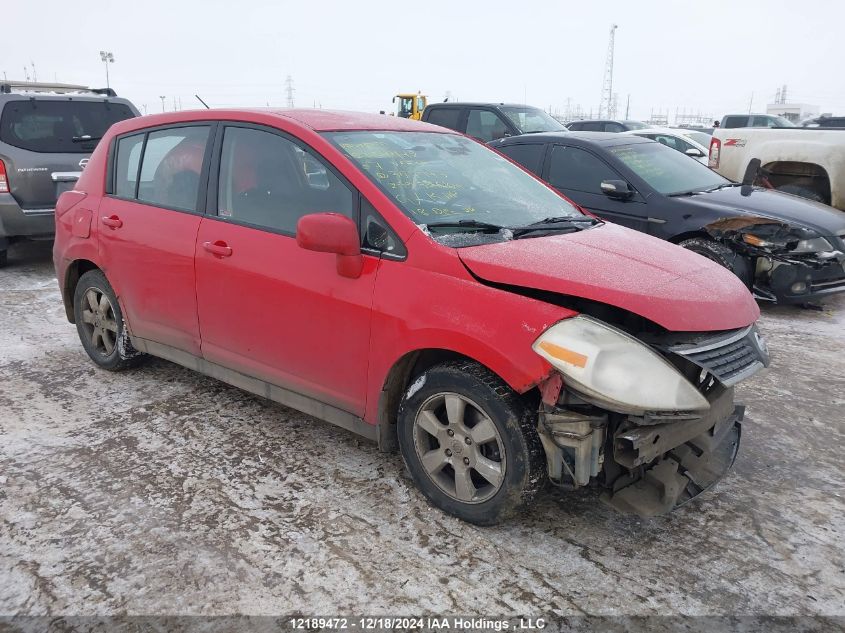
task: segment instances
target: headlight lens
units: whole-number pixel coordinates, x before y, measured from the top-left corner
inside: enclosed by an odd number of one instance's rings
[[[591,317],[580,315],[551,325],[533,344],[534,351],[546,359],[565,376],[567,382],[573,389],[611,411],[641,415],[648,411],[701,411],[709,408],[709,403],[698,390],[667,361],[657,353],[634,337]]]
[[[810,253],[830,251],[834,249],[833,248],[829,241],[822,237],[818,237],[811,239],[804,239],[799,241],[796,247],[792,252],[795,253]]]

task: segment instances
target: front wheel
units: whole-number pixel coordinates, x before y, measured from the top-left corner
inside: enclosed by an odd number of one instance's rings
[[[696,237],[680,242],[680,246],[705,257],[710,260],[726,268],[735,274],[749,289],[753,284],[753,275],[751,265],[747,258],[740,255],[724,245],[703,237]]]
[[[134,349],[129,340],[124,319],[114,292],[104,274],[98,270],[91,270],[81,276],[74,291],[74,316],[81,343],[92,361],[101,368],[113,371],[119,371],[135,365],[143,358],[143,354]]]
[[[445,511],[471,523],[489,525],[498,523],[532,500],[546,480],[545,456],[536,429],[536,419],[514,391],[488,370],[475,362],[453,361],[430,368],[414,380],[400,403],[398,418],[399,445],[405,462],[416,485],[433,504]]]

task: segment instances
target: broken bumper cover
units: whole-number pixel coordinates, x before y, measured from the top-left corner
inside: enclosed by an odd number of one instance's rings
[[[822,298],[836,293],[845,292],[845,264],[838,262],[832,262],[822,267],[812,267],[808,265],[796,264],[782,264],[778,266],[771,272],[767,289],[755,288],[755,291],[765,299],[773,299],[780,303],[801,303],[809,300]],[[772,297],[766,296],[768,290]]]
[[[638,427],[618,432],[614,438],[614,460],[637,474],[617,480],[611,489],[602,494],[602,500],[620,511],[648,517],[664,514],[689,501],[714,485],[733,465],[739,448],[744,407],[740,405],[733,406],[732,390],[721,397],[711,413],[703,418],[672,423]]]

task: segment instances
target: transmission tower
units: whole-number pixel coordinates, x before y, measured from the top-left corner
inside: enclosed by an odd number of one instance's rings
[[[598,118],[603,118],[603,115],[609,118],[616,118],[616,105],[613,96],[613,75],[614,53],[614,46],[615,32],[618,27],[616,24],[612,24],[610,30],[606,62],[605,66],[603,84],[598,114]]]
[[[285,86],[287,97],[287,108],[294,108],[294,94],[295,90],[293,86],[293,82],[292,75],[288,74],[285,81]]]

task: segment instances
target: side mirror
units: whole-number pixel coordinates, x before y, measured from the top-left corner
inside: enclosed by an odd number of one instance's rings
[[[297,244],[303,249],[320,252],[335,253],[337,257],[337,272],[342,276],[352,278],[360,277],[363,267],[363,263],[357,226],[351,219],[343,215],[335,213],[316,213],[301,217],[297,224],[296,236]]]
[[[705,156],[704,152],[696,148],[688,148],[685,152],[685,154],[692,157],[699,158]]]
[[[603,180],[600,185],[601,190],[609,197],[623,200],[631,198],[634,192],[630,188],[627,182],[620,180]]]

